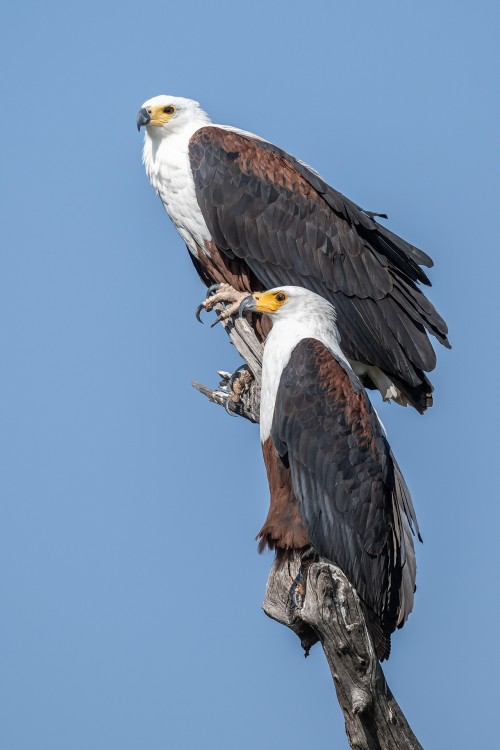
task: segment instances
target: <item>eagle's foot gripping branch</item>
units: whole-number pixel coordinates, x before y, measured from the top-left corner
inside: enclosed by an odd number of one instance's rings
[[[220,284],[215,284],[208,288],[206,298],[198,307],[196,311],[196,318],[202,323],[200,315],[203,309],[208,312],[214,309],[216,305],[223,304],[224,308],[218,315],[211,327],[238,314],[240,303],[248,296],[248,292],[239,292],[230,285],[225,283]]]
[[[232,374],[225,371],[217,371],[221,379],[219,385],[222,394],[225,398],[225,407],[227,412],[232,416],[241,414],[242,401],[245,395],[250,389],[251,385],[255,380],[247,365],[242,365]]]
[[[249,390],[254,378],[247,365],[242,365],[232,374],[228,382],[229,398],[235,404],[240,403],[244,394]]]
[[[306,589],[306,577],[302,564],[290,588],[288,596],[288,609],[291,611],[302,608],[305,599]]]
[[[305,547],[300,554],[300,564],[297,575],[294,579],[289,591],[288,598],[288,606],[289,610],[300,609],[303,607],[307,591],[307,581],[309,569],[312,564],[320,559],[312,547]]]

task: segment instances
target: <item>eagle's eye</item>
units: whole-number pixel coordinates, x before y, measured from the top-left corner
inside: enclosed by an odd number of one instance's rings
[[[275,295],[275,297],[276,301],[281,302],[285,301],[286,297],[286,295],[282,292],[280,292]]]
[[[168,105],[163,108],[164,113],[167,114],[171,115],[174,114],[175,110],[175,107],[171,105]]]

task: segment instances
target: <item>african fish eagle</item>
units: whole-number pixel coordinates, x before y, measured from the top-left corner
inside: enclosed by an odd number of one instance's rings
[[[240,314],[249,311],[264,313],[272,319],[272,328],[266,339],[263,356],[260,417],[260,435],[270,490],[270,510],[260,534],[260,550],[267,546],[284,555],[290,550],[311,550],[340,567],[356,590],[364,605],[377,656],[382,660],[389,656],[391,632],[403,625],[412,609],[415,589],[416,565],[411,530],[418,528],[410,494],[385,436],[385,432],[361,384],[340,347],[335,308],[322,297],[303,288],[284,286],[244,298],[240,306]]]
[[[206,284],[226,283],[241,293],[257,291],[279,284],[299,285],[315,291],[335,305],[343,349],[355,372],[367,388],[378,388],[384,398],[411,404],[422,414],[432,402],[432,386],[425,373],[435,368],[436,358],[427,331],[449,348],[446,324],[418,286],[431,283],[421,266],[432,266],[431,258],[378,223],[373,213],[365,211],[328,185],[314,170],[281,149],[255,135],[235,128],[213,124],[196,101],[162,94],[145,102],[138,114],[136,126],[145,128],[143,159],[147,175],[189,251],[197,272]]]

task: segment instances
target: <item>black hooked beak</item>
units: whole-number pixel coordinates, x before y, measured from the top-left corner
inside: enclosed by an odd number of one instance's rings
[[[256,310],[257,302],[253,296],[254,295],[250,295],[245,297],[240,304],[238,312],[238,317],[242,317],[245,312],[254,311]]]
[[[151,117],[149,113],[146,108],[141,108],[138,113],[136,122],[138,131],[140,131],[141,127],[149,124]]]

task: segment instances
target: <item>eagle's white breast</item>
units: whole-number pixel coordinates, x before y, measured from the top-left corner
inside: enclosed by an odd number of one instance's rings
[[[205,241],[211,240],[211,235],[205,222],[197,201],[194,182],[191,170],[189,156],[189,140],[199,128],[208,124],[205,120],[195,122],[189,122],[182,128],[162,138],[145,134],[143,153],[143,160],[148,178],[155,189],[172,221],[192,254],[197,255],[197,245],[205,250]]]

